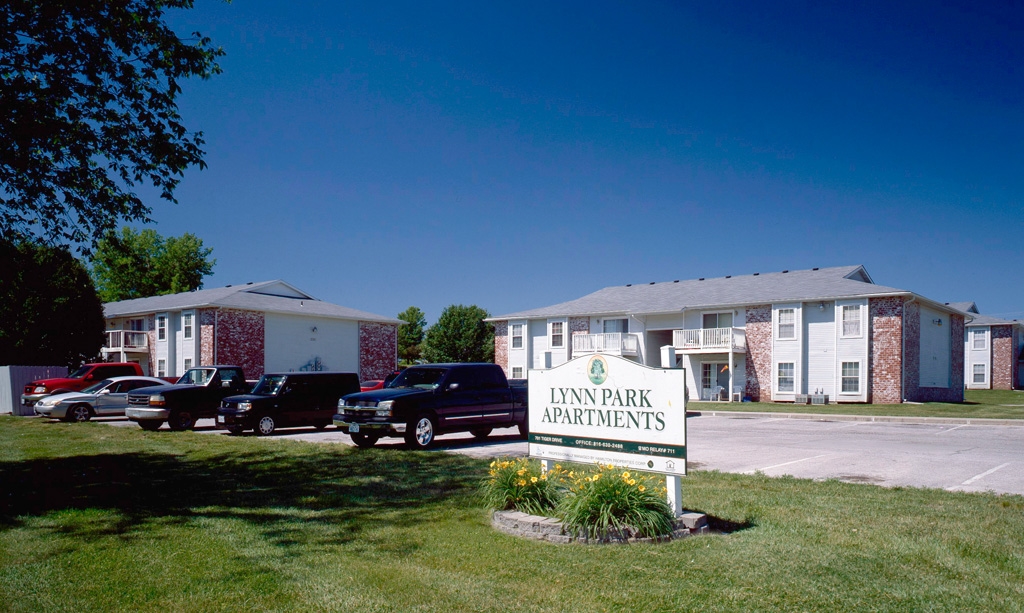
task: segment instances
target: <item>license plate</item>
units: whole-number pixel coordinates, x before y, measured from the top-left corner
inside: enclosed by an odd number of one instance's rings
[[[360,429],[358,424],[350,424],[349,427],[349,433],[359,433]]]
[[[217,422],[222,424],[225,423],[225,417],[221,415],[220,415],[218,416],[217,417]]]

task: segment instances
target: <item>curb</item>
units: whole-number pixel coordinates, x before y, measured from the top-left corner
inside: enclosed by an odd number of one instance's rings
[[[819,421],[839,421],[892,423],[926,425],[976,425],[1024,427],[1024,419],[963,418],[947,417],[880,416],[849,415],[843,414],[787,413],[763,412],[731,411],[722,410],[706,411],[701,410],[693,411],[687,410],[688,417],[712,416],[717,417],[733,417],[742,416],[762,418],[789,419],[799,419]]]

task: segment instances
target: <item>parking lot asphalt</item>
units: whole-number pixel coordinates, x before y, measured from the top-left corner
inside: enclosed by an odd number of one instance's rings
[[[922,487],[971,492],[986,491],[1024,496],[1024,424],[989,423],[984,420],[936,421],[925,419],[866,420],[833,416],[802,416],[798,419],[776,415],[717,411],[690,416],[687,420],[688,469],[693,470],[716,470],[732,473],[762,473],[773,476],[790,475],[800,478],[830,479],[892,487],[897,486]],[[516,428],[495,430],[485,441],[477,441],[467,433],[443,435],[437,438],[434,449],[480,458],[528,455],[528,444],[518,437]],[[269,438],[352,445],[350,437],[332,427],[320,432],[308,427],[281,431]],[[197,422],[196,431],[226,436],[210,419]],[[381,448],[401,447],[402,439],[386,438],[377,443]],[[138,427],[124,419],[99,420],[117,426]]]

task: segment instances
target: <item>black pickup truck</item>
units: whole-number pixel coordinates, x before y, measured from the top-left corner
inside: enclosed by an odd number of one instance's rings
[[[407,368],[384,389],[347,395],[339,401],[334,423],[351,437],[357,446],[371,447],[383,436],[403,436],[408,446],[417,449],[427,448],[437,435],[450,432],[468,431],[478,438],[487,437],[493,428],[518,426],[521,435],[527,435],[527,387],[523,379],[509,382],[499,365],[485,363],[425,364]]]
[[[158,430],[165,420],[174,431],[192,429],[197,419],[214,417],[223,398],[248,392],[252,388],[246,381],[241,366],[201,366],[186,371],[179,379],[175,385],[169,386],[140,388],[129,393],[125,415],[145,430]]]

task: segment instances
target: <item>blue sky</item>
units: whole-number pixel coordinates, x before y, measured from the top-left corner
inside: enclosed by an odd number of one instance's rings
[[[1024,164],[1024,9],[998,3],[765,3],[697,2],[335,3],[197,0],[196,9],[171,13],[171,22],[182,34],[199,30],[225,49],[221,76],[187,83],[179,104],[188,127],[205,132],[208,169],[188,171],[173,206],[153,198],[155,229],[166,236],[194,232],[213,248],[217,264],[205,287],[281,278],[324,300],[387,316],[418,305],[432,323],[448,304],[476,304],[497,315],[566,301],[611,285],[864,263],[876,282],[944,301],[975,300],[986,315],[1024,319]]]

